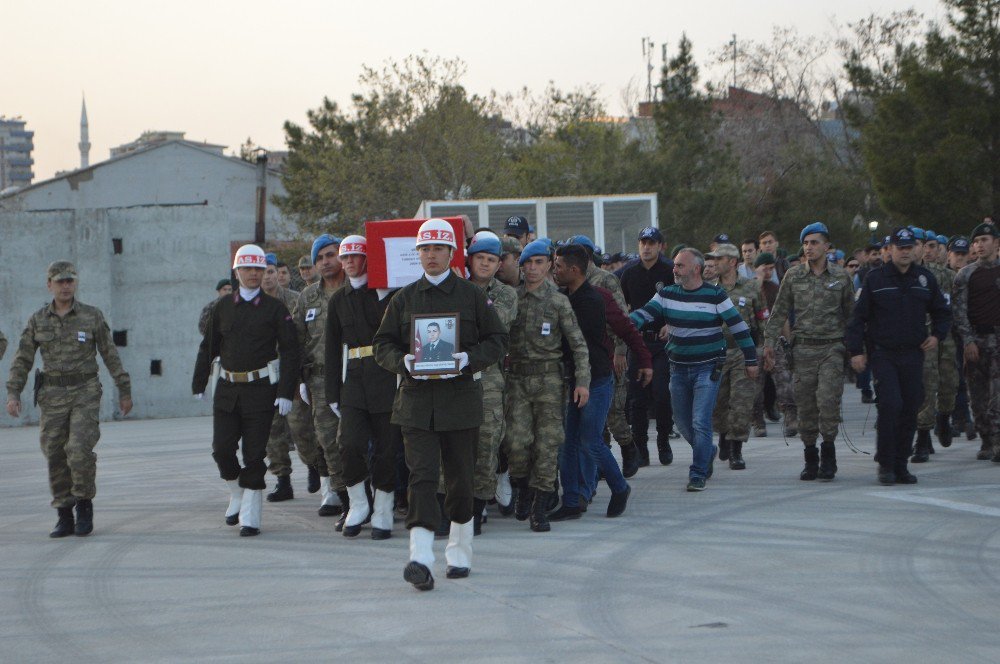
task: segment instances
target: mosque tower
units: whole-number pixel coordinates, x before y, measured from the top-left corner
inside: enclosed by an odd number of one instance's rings
[[[89,153],[91,145],[89,141],[89,130],[85,100],[85,96],[83,99],[80,126],[80,141],[79,145],[80,155],[80,169],[89,167]]]

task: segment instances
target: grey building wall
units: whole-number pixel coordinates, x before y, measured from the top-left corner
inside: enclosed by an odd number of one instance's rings
[[[28,317],[51,299],[46,288],[46,267],[50,261],[67,258],[76,264],[80,277],[78,298],[103,310],[112,329],[127,331],[127,346],[117,348],[132,379],[135,418],[173,417],[209,414],[210,406],[191,397],[190,380],[199,341],[197,318],[203,306],[215,296],[214,283],[229,274],[229,222],[223,209],[207,206],[183,207],[151,207],[130,209],[0,213],[0,326],[11,345],[0,364],[0,374],[6,383],[11,360]],[[101,376],[104,391],[101,414],[103,420],[118,416],[117,392],[102,363]],[[17,421],[3,414],[0,427],[37,422],[38,412],[31,404],[31,378],[21,397],[25,414]],[[151,375],[151,361],[160,360],[162,375]],[[114,238],[121,239],[122,253],[114,253]],[[36,368],[41,364],[40,355],[36,355]]]

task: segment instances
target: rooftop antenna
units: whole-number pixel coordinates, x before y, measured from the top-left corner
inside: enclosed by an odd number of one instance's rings
[[[647,62],[647,89],[646,102],[653,102],[652,73],[654,69],[652,62],[653,61],[655,44],[649,36],[642,39],[643,56]]]

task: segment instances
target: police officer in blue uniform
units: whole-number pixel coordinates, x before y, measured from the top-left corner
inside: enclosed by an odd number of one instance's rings
[[[852,319],[848,325],[845,342],[854,371],[861,372],[870,363],[878,394],[877,460],[879,464],[878,481],[884,485],[917,483],[917,478],[908,471],[907,464],[916,428],[917,413],[923,402],[923,353],[933,351],[950,331],[951,312],[932,273],[914,262],[913,249],[916,243],[914,232],[907,227],[895,228],[890,238],[890,262],[869,272],[865,279]],[[926,320],[928,313],[932,321],[932,334],[926,333]]]

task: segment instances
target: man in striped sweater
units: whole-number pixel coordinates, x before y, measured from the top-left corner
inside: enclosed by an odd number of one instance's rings
[[[698,250],[685,248],[675,256],[673,271],[676,283],[661,290],[646,305],[629,314],[637,327],[658,329],[666,324],[670,330],[666,347],[671,367],[670,391],[674,420],[681,433],[693,448],[693,460],[689,470],[688,491],[703,491],[712,471],[711,463],[715,453],[711,419],[719,386],[720,369],[725,360],[726,346],[722,325],[726,324],[743,354],[748,378],[756,380],[758,373],[756,350],[748,327],[722,288],[703,281],[704,257]]]

